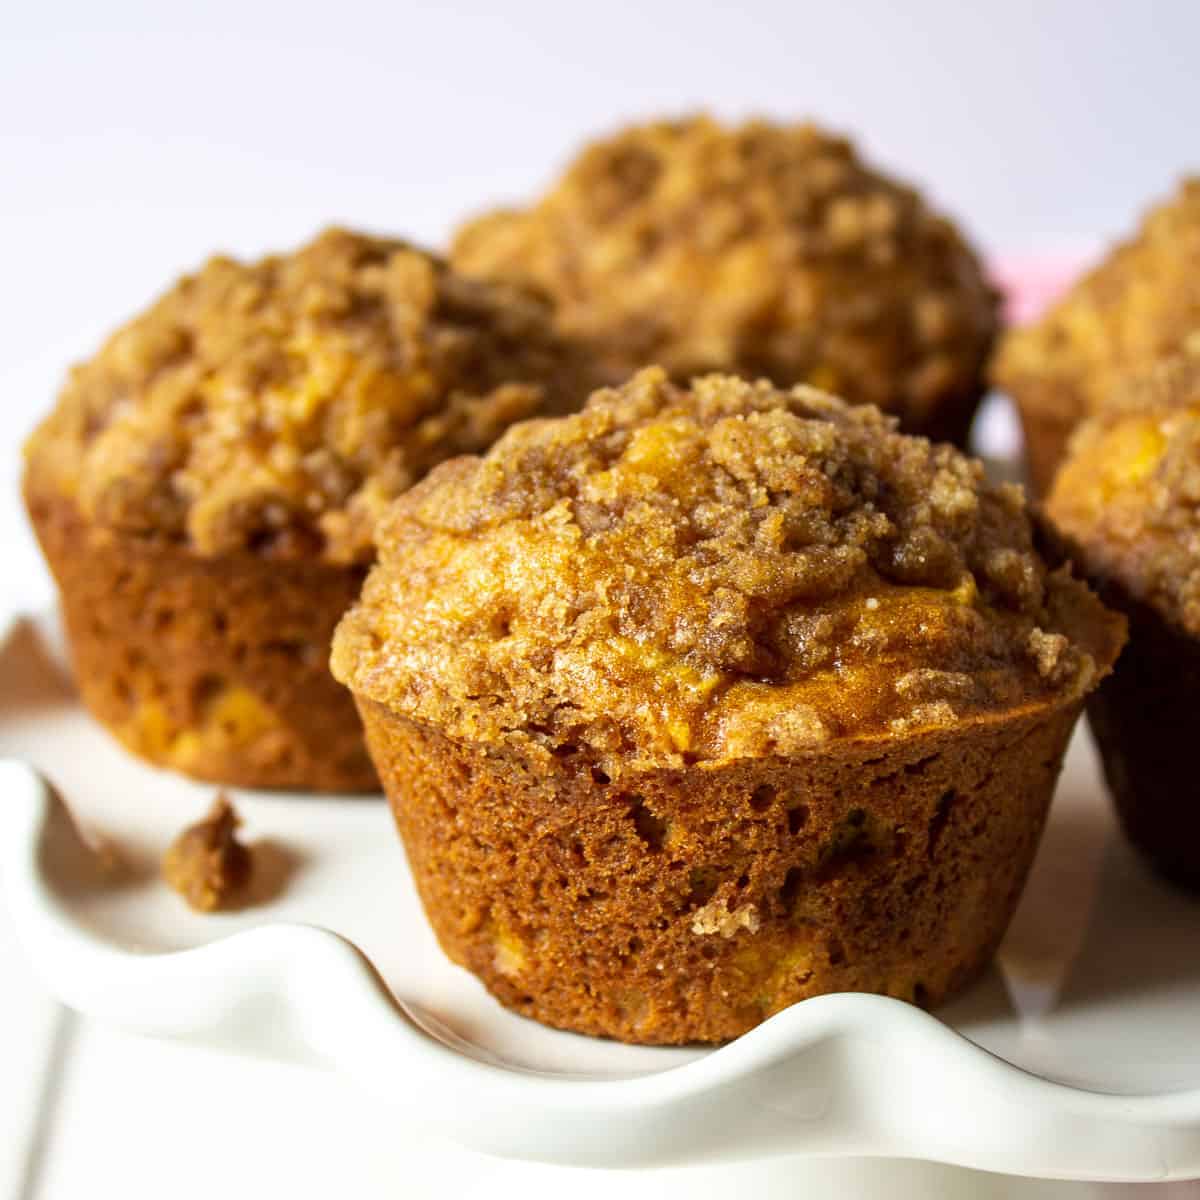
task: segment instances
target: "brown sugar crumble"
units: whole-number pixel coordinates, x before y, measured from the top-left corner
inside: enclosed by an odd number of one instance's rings
[[[459,230],[451,255],[456,267],[471,274],[530,282],[555,298],[562,330],[589,343],[611,366],[614,383],[641,365],[660,362],[680,381],[711,370],[767,377],[779,384],[807,383],[896,412],[907,430],[959,438],[981,391],[979,378],[998,324],[996,299],[978,260],[952,223],[931,210],[918,193],[864,165],[849,142],[807,124],[781,125],[759,120],[735,126],[699,117],[635,126],[587,147],[533,207],[487,214]]]
[[[1095,667],[1086,645],[1065,635],[1098,605],[1082,585],[1047,569],[1033,547],[1031,525],[1020,488],[987,484],[980,465],[947,446],[897,434],[894,419],[802,386],[787,392],[731,377],[705,376],[684,390],[654,367],[618,389],[598,392],[580,415],[514,427],[483,457],[446,463],[393,505],[378,527],[379,563],[334,638],[333,672],[357,694],[467,741],[530,743],[556,755],[586,748],[609,772],[798,753],[838,737],[939,725],[1088,686]]]
[[[1076,421],[1103,405],[1118,383],[1165,355],[1180,351],[1190,342],[1200,345],[1200,289],[1195,280],[1200,257],[1200,178],[1185,180],[1171,198],[1149,211],[1135,236],[1117,247],[1037,323],[1007,335],[997,360],[996,375],[1002,384],[1018,384],[1026,377],[1041,378],[1051,374],[1059,385],[1053,394]]]
[[[1174,364],[1176,369],[1158,374],[1158,406],[1141,407],[1130,397],[1080,425],[1046,506],[1047,515],[1094,579],[1116,584],[1127,598],[1149,605],[1173,627],[1200,637],[1200,363]]]
[[[1043,430],[1049,442],[1031,448],[1044,454],[1044,463],[1035,462],[1045,491],[1073,426],[1119,399],[1127,383],[1163,358],[1178,353],[1200,353],[1200,178],[1185,180],[1173,196],[1147,213],[1134,237],[1116,247],[1037,322],[1006,335],[991,371],[997,383],[1016,397],[1028,430],[1032,424],[1035,440]]]
[[[186,828],[173,842],[164,855],[162,867],[164,880],[197,912],[210,913],[225,907],[247,888],[253,868],[253,852],[238,840],[236,834],[240,819],[226,794],[222,792],[217,795],[209,812],[204,819]]]
[[[331,229],[295,253],[244,263],[220,256],[177,284],[70,375],[57,406],[28,442],[29,489],[72,499],[84,519],[116,531],[183,545],[203,557],[248,550],[280,559],[320,557],[331,563],[358,563],[370,558],[370,527],[379,508],[444,458],[485,448],[509,422],[569,405],[564,343],[553,333],[548,305],[521,287],[460,277],[436,257],[402,242]]]

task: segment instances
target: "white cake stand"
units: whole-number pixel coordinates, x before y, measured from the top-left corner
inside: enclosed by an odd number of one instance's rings
[[[629,1047],[548,1030],[501,1009],[472,977],[444,960],[423,918],[385,805],[378,800],[238,793],[248,838],[267,842],[277,894],[242,912],[203,917],[190,913],[158,880],[155,863],[170,838],[207,807],[214,790],[147,767],[129,757],[85,717],[65,675],[53,622],[30,619],[17,623],[0,650],[0,868],[14,923],[35,967],[65,1004],[132,1031],[298,1060],[350,1075],[411,1121],[463,1146],[509,1159],[497,1176],[525,1194],[660,1195],[685,1187],[692,1200],[748,1186],[763,1200],[812,1188],[816,1195],[956,1196],[1061,1195],[1037,1180],[1150,1181],[1200,1178],[1200,905],[1152,878],[1117,836],[1086,734],[1075,739],[1032,880],[992,973],[937,1019],[898,1001],[863,995],[829,995],[796,1005],[730,1045],[709,1051]],[[114,873],[97,866],[96,837],[116,848],[124,866]],[[1082,1184],[1067,1195],[1110,1194]]]

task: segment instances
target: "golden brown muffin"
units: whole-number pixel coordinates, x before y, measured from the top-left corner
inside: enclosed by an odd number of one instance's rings
[[[1088,701],[1089,718],[1102,754],[1107,781],[1128,837],[1164,874],[1194,888],[1200,887],[1200,810],[1195,803],[1193,741],[1200,729],[1200,464],[1200,364],[1177,364],[1161,373],[1163,404],[1149,408],[1134,402],[1088,419],[1077,431],[1047,502],[1047,514],[1082,571],[1109,603],[1127,613],[1131,637],[1114,673]]]
[[[556,299],[562,328],[590,343],[618,383],[643,364],[660,362],[680,381],[714,369],[773,380],[778,384],[811,383],[898,414],[907,431],[962,443],[981,394],[983,367],[997,328],[997,305],[977,258],[952,223],[932,211],[917,192],[861,163],[850,143],[809,125],[778,125],[757,121],[730,127],[701,117],[632,127],[587,147],[546,195],[527,210],[494,212],[469,223],[457,234],[451,256],[458,269],[492,278],[513,277],[539,286]]]
[[[54,410],[29,439],[24,487],[28,509],[59,586],[80,689],[91,711],[132,750],[158,763],[224,783],[332,791],[376,786],[351,700],[327,672],[329,642],[335,623],[357,593],[372,552],[371,526],[382,506],[445,457],[485,448],[512,421],[568,405],[570,357],[541,300],[518,288],[459,277],[435,257],[396,241],[331,230],[297,252],[246,264],[216,257],[113,336],[94,358],[73,371]]]
[[[1048,572],[1035,551],[1020,489],[986,485],[979,465],[947,446],[899,435],[884,415],[803,387],[787,392],[729,377],[702,377],[684,391],[650,368],[618,390],[597,393],[580,416],[518,424],[486,456],[447,462],[392,507],[377,529],[381,558],[334,638],[333,673],[354,691],[427,913],[447,954],[476,973],[503,1002],[554,1026],[652,1044],[725,1040],[796,1000],[830,990],[869,990],[936,1005],[985,963],[1006,925],[1031,861],[1065,745],[1085,693],[1112,664],[1122,631],[1082,584]]]
[[[1134,238],[1116,247],[1037,323],[1011,332],[1002,341],[993,370],[994,379],[1017,403],[1023,424],[1033,483],[1039,495],[1047,494],[1073,429],[1090,414],[1101,410],[1109,397],[1119,394],[1131,375],[1143,373],[1157,361],[1189,347],[1200,350],[1200,179],[1186,180],[1170,199],[1148,212]]]

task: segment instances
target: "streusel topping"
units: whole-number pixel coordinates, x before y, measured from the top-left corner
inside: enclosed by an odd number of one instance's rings
[[[570,405],[567,356],[544,301],[519,287],[463,278],[435,257],[401,242],[331,230],[294,253],[247,264],[219,256],[179,282],[149,309],[115,334],[94,358],[73,371],[52,414],[33,435],[27,449],[31,483],[74,498],[85,518],[120,531],[185,543],[202,556],[246,549],[287,557],[317,555],[338,563],[369,559],[372,522],[384,504],[446,457],[486,448],[512,421]]]
[[[996,299],[975,256],[951,222],[933,212],[918,193],[864,165],[849,142],[809,125],[778,125],[759,120],[733,127],[702,117],[633,127],[589,146],[542,199],[528,209],[488,214],[465,226],[457,235],[452,258],[459,269],[491,278],[516,278],[538,285],[557,300],[563,329],[592,343],[622,381],[629,370],[657,361],[682,381],[705,371],[728,371],[785,385],[805,382],[896,412],[911,431],[928,429],[943,401],[973,396],[997,325]]]
[[[894,420],[806,387],[786,390],[713,375],[680,389],[655,367],[618,389],[596,393],[580,415],[519,424],[485,456],[446,463],[393,505],[378,527],[379,557],[359,603],[338,627],[333,672],[355,692],[462,738],[486,741],[520,738],[561,754],[585,746],[612,769],[800,752],[836,738],[922,729],[1084,688],[1095,670],[1079,614],[1099,607],[1083,586],[1048,571],[1032,545],[1030,521],[1019,488],[988,485],[979,465],[951,448],[896,433]]]
[[[1200,362],[1179,360],[1163,366],[1113,403],[1112,409],[1092,417],[1077,429],[1046,506],[1047,515],[1068,541],[1089,577],[1114,581],[1125,594],[1157,609],[1166,619],[1194,636],[1200,636]]]

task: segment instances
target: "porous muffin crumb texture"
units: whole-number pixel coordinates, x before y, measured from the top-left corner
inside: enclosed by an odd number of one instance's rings
[[[516,426],[485,456],[446,463],[391,508],[379,528],[379,563],[334,638],[333,672],[359,696],[471,742],[512,744],[559,756],[583,749],[607,772],[807,752],[844,737],[952,726],[974,715],[1082,692],[1096,674],[1092,653],[1078,633],[1099,607],[1083,586],[1047,570],[1035,551],[1021,490],[986,483],[980,465],[947,446],[898,434],[891,419],[802,386],[790,391],[713,375],[680,389],[655,367],[621,388],[597,393],[579,416]]]
[[[1125,597],[1155,609],[1168,624],[1200,638],[1200,361],[1179,361],[1155,372],[1155,386],[1138,389],[1080,427],[1046,504],[1047,515],[1068,542],[1090,577],[1116,586]],[[1143,400],[1156,395],[1161,403],[1147,407],[1137,402],[1140,394]]]
[[[872,991],[935,1007],[977,973],[987,961],[1008,922],[1033,856],[1065,745],[1080,709],[1077,696],[962,726],[839,743],[832,751],[646,771],[605,780],[584,751],[537,760],[509,747],[464,742],[360,698],[369,743],[405,843],[413,878],[442,947],[515,1011],[562,1028],[647,1043],[714,1042],[737,1036],[792,1003],[828,991]]]
[[[1035,324],[1010,332],[1003,341],[992,372],[998,384],[1015,395],[1033,440],[1044,438],[1045,444],[1032,447],[1045,461],[1033,463],[1045,489],[1063,452],[1070,430],[1086,417],[1104,408],[1130,378],[1167,356],[1190,349],[1200,353],[1200,179],[1187,179],[1172,197],[1148,212],[1135,236],[1115,248]]]
[[[331,230],[296,252],[247,264],[218,256],[174,286],[146,312],[117,332],[95,357],[73,371],[54,411],[28,443],[29,489],[69,497],[87,521],[120,532],[180,544],[205,557],[248,549],[277,558],[313,558],[348,564],[370,558],[370,527],[380,507],[445,457],[485,448],[510,421],[567,405],[566,356],[544,303],[519,287],[461,278],[435,257],[400,242]]]
[[[526,210],[493,212],[463,227],[451,252],[456,266],[474,274],[529,281],[556,298],[563,329],[586,340],[620,377],[648,362],[660,362],[681,380],[715,369],[771,378],[779,384],[810,383],[896,412],[910,430],[961,439],[980,391],[980,375],[997,325],[996,300],[975,257],[951,222],[931,211],[917,192],[865,166],[849,143],[809,125],[779,125],[759,120],[732,127],[701,117],[633,127],[588,146],[542,200]]]
[[[336,792],[372,790],[377,786],[352,699],[328,672],[329,644],[337,622],[360,591],[364,570],[361,566],[272,558],[248,550],[214,557],[85,522],[72,500],[28,487],[26,501],[44,553],[60,588],[62,617],[69,636],[75,681],[85,705],[128,749],[160,765],[227,785]]]

